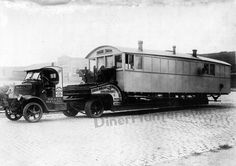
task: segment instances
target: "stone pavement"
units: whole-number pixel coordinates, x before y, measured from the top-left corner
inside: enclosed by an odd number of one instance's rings
[[[195,166],[235,166],[236,160],[236,148],[231,148],[221,149],[221,148],[217,150],[214,150],[200,154],[190,155],[192,156],[186,156],[178,159],[166,161],[166,162],[156,164],[155,166],[190,166],[188,165]]]
[[[27,123],[23,118],[16,122],[10,121],[5,118],[4,114],[0,114],[0,136],[1,140],[0,145],[0,162],[2,166],[43,166],[61,166],[96,165],[107,166],[112,165],[131,166],[158,165],[185,157],[196,156],[205,152],[213,152],[221,148],[234,147],[236,143],[236,111],[235,113],[236,103],[232,100],[235,96],[234,92],[231,96],[224,98],[223,103],[213,103],[208,106],[195,108],[190,108],[172,111],[168,110],[160,112],[155,111],[148,114],[138,113],[120,113],[106,114],[103,118],[95,119],[90,119],[81,114],[74,118],[69,118],[60,113],[44,115],[42,119],[39,123]]]

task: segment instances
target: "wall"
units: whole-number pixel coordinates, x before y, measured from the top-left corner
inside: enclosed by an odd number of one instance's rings
[[[228,66],[217,64],[215,64],[215,74],[200,74],[198,69],[202,69],[204,64],[213,64],[213,63],[197,61],[193,60],[185,60],[178,58],[172,58],[148,57],[144,56],[143,71],[130,69],[125,70],[124,77],[124,91],[129,92],[153,92],[170,93],[207,93],[229,93],[230,89],[230,84],[229,80],[230,76],[230,70]],[[224,88],[220,91],[219,85],[224,84]]]

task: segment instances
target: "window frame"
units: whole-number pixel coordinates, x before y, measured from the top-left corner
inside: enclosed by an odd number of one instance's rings
[[[114,56],[112,55],[109,55],[105,56],[105,68],[109,68],[115,67],[114,66]],[[107,59],[110,58],[112,59],[112,66],[107,67],[109,66],[106,65],[108,64],[107,61],[108,63]]]
[[[208,63],[204,62],[203,65],[203,69],[205,70],[204,74],[211,76],[215,76],[216,74],[216,65],[213,63]]]
[[[209,63],[205,63],[203,64],[204,74],[209,75],[209,65],[210,67]]]
[[[114,55],[114,66],[117,68],[115,69],[121,70],[119,69],[123,69],[123,60],[122,56],[124,55],[121,54],[118,54]],[[118,68],[116,64],[116,57],[117,57],[120,56],[121,60],[121,67]]]
[[[104,56],[100,56],[98,57],[97,58],[97,65],[96,65],[98,70],[99,70],[101,66],[106,66],[105,65],[105,60]],[[103,61],[103,65],[102,64],[99,68],[99,59],[102,59]]]
[[[143,71],[144,69],[144,65],[143,67],[144,63],[144,59],[143,55],[139,54],[134,54],[133,64],[133,68],[134,70]],[[141,68],[135,68],[138,67],[138,63],[136,67],[136,64],[138,62],[140,62],[135,60],[139,58],[141,58]]]
[[[215,76],[215,74],[216,72],[215,72],[215,69],[216,67],[215,67],[215,64],[209,64],[209,75],[212,75]],[[212,68],[212,67],[214,67]],[[212,69],[213,69],[213,70]]]
[[[132,54],[126,53],[125,55],[125,70],[134,70],[134,54]],[[133,64],[130,64],[130,59],[129,56],[133,56],[132,57]],[[129,62],[126,63],[127,60]],[[127,58],[126,59],[126,57],[127,57]],[[129,66],[130,65],[130,68]]]

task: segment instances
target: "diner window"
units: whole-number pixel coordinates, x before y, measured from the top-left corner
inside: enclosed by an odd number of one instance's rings
[[[102,65],[103,67],[104,65],[104,57],[100,57],[98,58],[97,59],[97,65],[98,63],[97,67],[98,65],[98,71]]]
[[[54,73],[52,74],[50,74],[50,78],[53,79],[54,78],[55,79],[56,78],[56,74]]]
[[[105,57],[106,63],[106,67],[109,68],[113,67],[113,56],[107,56]]]
[[[210,75],[215,75],[215,64],[210,64]]]
[[[209,74],[209,64],[206,63],[204,64],[203,73],[208,74]]]
[[[93,71],[94,69],[95,66],[96,68],[96,63],[95,59],[90,59],[89,62],[89,67],[90,71]]]
[[[115,58],[115,67],[118,68],[122,68],[122,56],[120,55],[116,55]]]
[[[134,55],[132,54],[126,54],[125,57],[125,63],[126,69],[133,69],[134,65]]]
[[[152,70],[152,58],[148,56],[144,56],[146,57],[143,57],[143,67],[144,71],[151,72]]]
[[[143,59],[141,55],[135,55],[134,62],[134,68],[137,69],[142,69],[143,68],[143,64],[142,59]]]

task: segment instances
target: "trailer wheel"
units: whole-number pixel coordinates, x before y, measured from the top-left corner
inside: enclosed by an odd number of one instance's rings
[[[104,107],[101,101],[97,99],[93,99],[88,101],[87,101],[85,105],[85,111],[87,116],[92,118],[96,118],[100,117],[103,113],[104,109]]]
[[[35,102],[31,102],[27,104],[26,104],[23,110],[23,115],[26,121],[30,122],[32,123],[37,122],[42,118],[43,110],[42,106],[39,104]]]
[[[10,120],[15,121],[19,120],[22,116],[22,114],[13,112],[12,111],[8,106],[6,109],[5,107],[5,113],[6,117]]]
[[[67,110],[65,110],[64,109],[63,114],[68,117],[72,117],[76,116],[79,111],[80,110],[77,110],[72,106],[71,105],[69,102]]]

